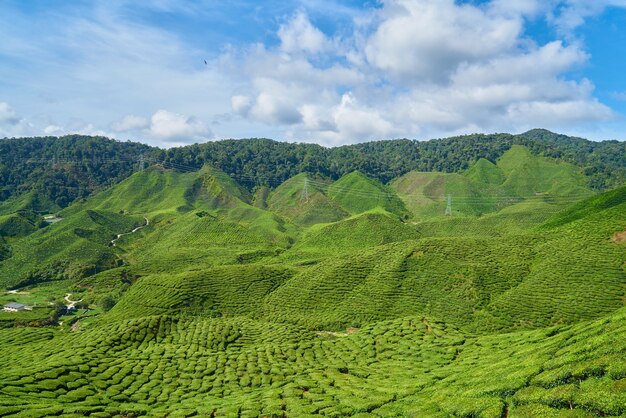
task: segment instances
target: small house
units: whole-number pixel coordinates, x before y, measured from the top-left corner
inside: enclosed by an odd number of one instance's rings
[[[6,304],[3,308],[5,312],[15,312],[22,311],[26,310],[27,306],[23,304],[14,302]]]

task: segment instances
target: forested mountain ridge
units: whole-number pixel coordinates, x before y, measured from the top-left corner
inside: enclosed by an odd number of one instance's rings
[[[48,218],[27,209],[0,216],[0,303],[24,305],[22,312],[0,312],[0,416],[118,416],[377,417],[623,416],[626,412],[626,333],[624,299],[626,280],[626,186],[599,193],[592,191],[580,165],[531,152],[531,147],[479,136],[468,141],[431,141],[450,157],[450,170],[476,155],[486,155],[459,172],[411,171],[385,184],[362,167],[334,179],[320,171],[299,173],[276,187],[268,179],[241,184],[250,174],[228,176],[214,161],[196,169],[204,156],[195,151],[196,161],[176,161],[193,147],[164,151],[149,149],[127,178],[75,202]],[[243,140],[194,146],[214,148],[223,154],[206,154],[232,171],[240,164],[277,176],[308,158],[303,150],[319,151],[318,167],[328,167],[334,152],[344,152],[342,170],[357,164],[363,146],[374,147],[372,161],[409,166],[426,154],[419,143],[392,141],[333,149],[263,140]],[[278,169],[271,165],[281,151],[304,152]],[[386,150],[386,146],[417,150],[410,159]],[[8,202],[27,203],[38,195],[36,189]],[[242,156],[239,160],[227,153],[224,143]],[[493,162],[488,150],[505,149]],[[547,153],[555,149],[527,140]]]
[[[78,198],[86,197],[96,190],[126,178],[137,170],[137,162],[140,155],[150,152],[154,149],[144,144],[129,142],[121,142],[105,138],[75,135],[61,137],[7,138],[0,140],[0,201],[22,196],[24,201],[16,203],[12,209],[32,209],[45,211],[55,207],[62,208]]]
[[[140,168],[142,156],[147,163],[160,162],[186,170],[199,169],[207,163],[225,172],[251,191],[260,186],[275,187],[297,174],[304,172],[336,180],[352,171],[359,171],[386,184],[410,171],[463,172],[481,158],[494,162],[515,144],[524,145],[534,154],[557,158],[578,166],[585,175],[591,188],[598,190],[606,190],[623,184],[626,179],[626,142],[610,141],[596,142],[561,135],[538,129],[520,135],[500,134],[477,134],[425,141],[403,139],[379,141],[329,148],[313,144],[280,142],[261,138],[216,141],[165,150],[133,142],[121,142],[107,138],[73,135],[61,137],[15,138],[0,140],[0,203],[1,213],[9,213],[19,209],[33,209],[40,212],[53,211],[106,186],[121,181]]]

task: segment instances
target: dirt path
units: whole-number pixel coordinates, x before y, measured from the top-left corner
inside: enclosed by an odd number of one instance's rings
[[[31,292],[16,290],[10,290],[6,291],[6,294],[15,295],[29,295],[30,293]]]
[[[69,293],[65,295],[64,299],[68,304],[66,305],[68,309],[73,309],[76,303],[78,303],[82,301],[82,299],[75,301],[70,300],[71,293]]]
[[[612,241],[619,244],[622,243],[626,243],[626,230],[624,231],[615,233],[612,238]]]
[[[145,224],[141,226],[134,228],[131,232],[120,234],[119,234],[110,242],[111,246],[116,246],[116,242],[122,237],[126,235],[129,235],[138,231],[144,228],[149,225],[149,221],[147,217],[144,217],[145,221]]]
[[[325,331],[316,331],[315,333],[318,335],[331,335],[337,337],[344,337],[352,334],[358,331],[358,328],[352,327],[348,327],[345,332]]]

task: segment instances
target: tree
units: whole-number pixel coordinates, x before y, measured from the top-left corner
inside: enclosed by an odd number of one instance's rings
[[[100,304],[104,311],[106,312],[110,310],[117,302],[113,296],[109,294],[107,294],[100,299]]]

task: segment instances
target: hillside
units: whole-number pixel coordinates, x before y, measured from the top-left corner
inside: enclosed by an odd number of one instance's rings
[[[267,203],[270,210],[279,214],[299,225],[307,226],[320,223],[336,222],[350,215],[340,205],[329,198],[326,193],[331,182],[322,178],[316,178],[306,173],[301,173],[284,182],[271,193]]]
[[[506,207],[524,202],[542,202],[559,206],[573,202],[592,195],[592,191],[585,186],[585,180],[581,170],[572,164],[545,157],[533,155],[528,148],[520,145],[514,145],[494,162],[481,158],[463,173],[410,172],[396,179],[391,185],[417,219],[423,220],[445,214],[449,198],[451,202],[452,212],[458,215],[476,216],[496,212]]]
[[[40,195],[35,189],[6,202],[0,220],[0,301],[34,305],[33,311],[0,312],[0,416],[96,416],[387,417],[391,416],[448,417],[623,416],[626,412],[626,307],[626,186],[594,193],[581,166],[534,152],[532,146],[499,142],[497,152],[485,152],[484,136],[469,138],[463,151],[448,157],[454,172],[411,169],[381,183],[392,172],[381,168],[378,176],[370,176],[368,169],[346,171],[351,163],[330,174],[269,167],[252,185],[250,172],[231,176],[219,163],[190,168],[189,162],[148,164],[125,178],[47,216],[20,203]],[[347,156],[366,150],[375,156],[404,149],[405,141],[339,148]],[[278,153],[281,145],[261,140],[247,143],[263,155],[267,147]],[[315,146],[286,145],[286,149],[333,153]],[[441,140],[433,144],[454,150],[455,140]],[[65,312],[73,300],[81,309]],[[540,140],[555,147],[559,144],[549,138]],[[193,164],[218,157],[205,155]],[[445,214],[450,195],[452,213]]]
[[[394,214],[402,218],[408,215],[403,203],[393,191],[375,180],[369,178],[357,171],[344,176],[329,186],[327,192],[328,196],[341,207],[348,212],[354,215],[376,209],[381,209]]]
[[[424,141],[403,139],[373,142],[333,148],[324,148],[318,145],[279,142],[268,139],[225,140],[164,150],[132,142],[121,142],[105,138],[75,135],[60,137],[10,138],[0,139],[0,215],[8,214],[20,209],[33,210],[40,213],[56,212],[78,199],[84,198],[122,180],[154,163],[186,171],[196,171],[206,165],[212,166],[229,175],[250,192],[259,187],[274,188],[302,172],[334,181],[356,170],[385,184],[411,171],[428,172],[462,173],[482,159],[494,162],[515,145],[524,145],[535,156],[554,158],[574,165],[583,173],[586,186],[594,190],[606,190],[617,187],[626,181],[626,147],[623,142],[611,141],[596,142],[557,134],[543,130],[533,130],[520,135],[500,134],[484,135],[480,134]]]

